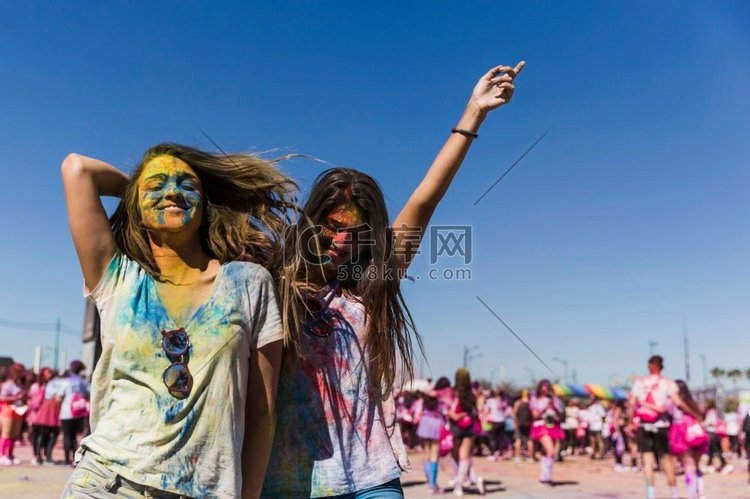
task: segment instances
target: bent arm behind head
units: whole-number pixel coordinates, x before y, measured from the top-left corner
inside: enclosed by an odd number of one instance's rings
[[[95,159],[76,154],[69,154],[63,162],[61,168],[70,228],[87,288],[91,290],[98,284],[117,248],[107,215],[100,200],[100,196],[119,196],[125,188],[129,180],[127,175],[108,164]]]

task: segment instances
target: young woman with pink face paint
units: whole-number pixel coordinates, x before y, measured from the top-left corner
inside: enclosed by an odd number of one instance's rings
[[[273,436],[275,393],[281,357],[283,335],[271,275],[261,264],[273,263],[295,185],[270,163],[253,156],[213,154],[174,144],[162,144],[148,150],[131,177],[99,160],[70,154],[61,165],[71,231],[83,273],[87,293],[95,300],[101,319],[102,354],[94,372],[91,387],[91,434],[81,442],[80,460],[62,496],[67,497],[255,497],[259,495]],[[121,196],[121,201],[110,222],[101,204],[100,196]]]
[[[524,66],[523,62],[514,67],[498,66],[486,73],[475,86],[465,112],[425,176],[391,226],[382,192],[373,178],[354,169],[336,168],[322,173],[314,183],[300,221],[289,229],[285,246],[285,258],[279,280],[282,312],[288,355],[280,381],[276,438],[263,492],[264,497],[303,497],[380,498],[403,497],[399,476],[409,465],[395,421],[395,406],[391,395],[399,363],[407,377],[412,375],[412,332],[419,341],[402,296],[399,280],[406,272],[432,215],[459,168],[479,128],[489,112],[507,103],[513,96],[515,78]]]

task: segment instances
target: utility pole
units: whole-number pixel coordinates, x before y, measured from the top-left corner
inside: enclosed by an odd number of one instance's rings
[[[685,382],[689,387],[690,381],[690,372],[689,349],[689,345],[687,333],[685,324],[683,324],[683,330],[684,352],[685,374]]]
[[[57,318],[56,323],[56,327],[55,332],[56,330],[55,343],[55,370],[59,372],[59,360],[60,342],[61,322],[60,318]]]
[[[33,369],[37,376],[40,372],[42,361],[42,347],[43,346],[39,345],[35,347],[34,354],[34,365]]]
[[[481,355],[477,353],[472,353],[481,347],[475,345],[469,347],[464,345],[463,360],[463,368],[468,370],[470,360]]]
[[[566,359],[562,359],[558,357],[554,357],[550,360],[552,360],[559,363],[563,365],[564,371],[563,378],[563,382],[566,383],[568,382],[568,369],[569,365],[567,360]]]
[[[705,354],[702,353],[698,355],[701,358],[703,370],[703,389],[707,388],[707,362]]]
[[[532,390],[536,381],[534,375],[533,369],[532,369],[529,367],[525,367],[524,370],[528,372],[530,377],[532,388]]]

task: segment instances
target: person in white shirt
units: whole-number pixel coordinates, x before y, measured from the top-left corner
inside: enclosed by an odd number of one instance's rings
[[[737,399],[727,399],[725,408],[726,410],[724,417],[726,428],[726,432],[729,442],[729,449],[735,456],[739,456],[739,437],[741,422],[739,418],[737,410],[739,405]]]
[[[654,354],[648,361],[649,375],[637,379],[631,391],[629,402],[629,432],[636,435],[638,450],[642,454],[643,466],[647,483],[647,499],[655,498],[654,481],[654,466],[657,455],[671,489],[672,498],[677,498],[675,467],[674,460],[670,453],[668,434],[670,423],[669,413],[673,404],[686,412],[691,411],[680,397],[675,382],[661,375],[663,368],[663,357]]]
[[[504,450],[505,446],[504,431],[505,433],[505,420],[506,416],[505,411],[507,405],[503,399],[502,393],[497,393],[493,391],[490,396],[486,401],[482,410],[484,419],[490,424],[489,440],[491,455],[487,457],[493,461],[500,457],[501,452]]]
[[[588,424],[588,431],[589,443],[592,450],[591,455],[591,459],[599,459],[603,457],[604,448],[602,434],[606,412],[598,399],[594,395],[591,398],[591,404],[586,412]]]
[[[562,454],[565,455],[573,455],[575,451],[577,440],[576,435],[579,424],[579,409],[575,400],[573,399],[567,399],[565,410],[565,416],[562,427],[565,432],[565,439]]]

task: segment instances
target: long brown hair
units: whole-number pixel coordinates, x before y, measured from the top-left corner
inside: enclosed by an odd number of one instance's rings
[[[470,412],[476,407],[476,397],[472,389],[470,373],[466,368],[458,368],[455,374],[454,388],[456,392],[457,397],[462,409],[465,411]]]
[[[374,392],[382,396],[390,395],[400,367],[402,376],[413,377],[413,358],[412,335],[416,338],[421,352],[422,345],[411,315],[404,301],[392,253],[393,249],[393,234],[389,226],[388,214],[382,190],[373,178],[357,170],[345,168],[334,168],[322,172],[316,179],[297,223],[290,227],[285,240],[280,289],[282,319],[286,333],[286,345],[291,357],[305,354],[299,351],[301,325],[310,318],[312,312],[306,305],[306,296],[319,291],[313,283],[325,282],[325,272],[319,258],[321,246],[317,226],[321,225],[328,214],[341,205],[352,204],[358,208],[370,230],[370,244],[361,251],[354,264],[365,270],[358,279],[353,272],[347,273],[346,279],[341,281],[343,291],[364,305],[369,331],[365,347],[369,358],[369,378]]]
[[[138,200],[138,179],[146,164],[157,156],[168,155],[182,160],[193,169],[203,184],[204,198],[204,211],[200,231],[200,240],[206,255],[222,262],[244,259],[250,260],[268,267],[278,264],[282,234],[290,219],[290,212],[297,206],[293,203],[297,185],[275,166],[278,160],[269,161],[250,154],[217,154],[178,144],[163,143],[147,149],[141,162],[134,170],[120,202],[111,219],[112,228],[118,248],[138,263],[150,274],[158,278],[160,274],[151,250],[147,232],[142,223]]]
[[[700,406],[693,398],[690,390],[685,381],[679,379],[674,382],[678,388],[679,395],[686,405],[692,410],[694,415],[698,417],[704,417],[704,413]]]

